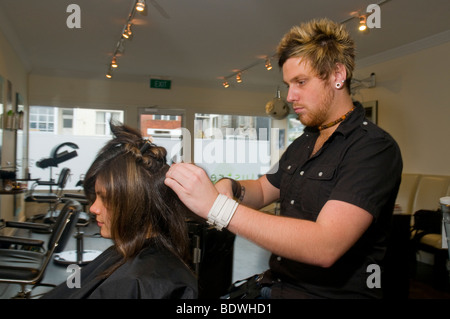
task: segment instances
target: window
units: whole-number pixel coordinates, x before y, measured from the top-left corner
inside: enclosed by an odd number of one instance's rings
[[[180,116],[172,115],[166,115],[156,114],[154,115],[150,115],[148,116],[154,120],[172,121],[177,121],[178,119],[176,118]]]
[[[39,178],[43,181],[51,179],[57,180],[59,172],[62,168],[67,167],[71,169],[71,176],[66,186],[67,189],[77,189],[76,185],[86,172],[99,150],[111,137],[111,133],[109,127],[109,120],[112,119],[123,123],[124,112],[120,110],[106,110],[75,108],[72,109],[42,106],[30,106],[29,135],[29,171],[32,178]],[[76,157],[61,163],[56,167],[49,167],[45,168],[37,167],[37,162],[50,157],[54,148],[67,142],[71,142],[78,146]],[[59,148],[58,153],[66,151],[71,152],[75,150],[70,147],[66,146]]]
[[[150,139],[157,145],[165,147],[167,151],[167,160],[170,164],[175,161],[179,161],[181,159],[183,146],[183,130],[184,112],[180,110],[174,110],[168,109],[160,110],[141,108],[139,111],[139,123],[142,136]]]
[[[62,112],[63,128],[65,129],[69,129],[73,128],[73,109],[63,109]]]
[[[111,120],[114,121],[120,120],[121,116],[119,112],[103,111],[96,111],[96,121],[95,125],[96,129],[96,134],[99,135],[110,135],[111,133],[109,129],[109,124]]]
[[[288,134],[287,138],[288,146],[297,138],[301,135],[302,135],[305,127],[299,120],[297,115],[295,114],[289,114],[287,118],[288,122]]]
[[[104,112],[96,112],[96,124],[95,122],[96,130],[96,134],[99,135],[105,135],[106,131],[107,122],[106,117],[106,113]]]
[[[53,107],[37,106],[30,106],[30,117],[29,121],[30,125],[29,126],[30,132],[34,131],[45,132],[54,132],[55,124],[55,109],[57,109]]]
[[[271,137],[272,132],[271,127],[271,120],[267,117],[211,114],[195,114],[194,137],[194,162],[198,165],[205,169],[212,181],[215,182],[223,177],[230,177],[236,179],[256,179],[261,175],[266,173],[270,168],[272,162]],[[279,151],[277,148],[272,151]]]

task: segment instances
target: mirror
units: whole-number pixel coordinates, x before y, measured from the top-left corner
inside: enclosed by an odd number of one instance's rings
[[[1,167],[1,153],[3,138],[3,122],[4,102],[4,81],[2,76],[0,74],[0,169]]]
[[[20,93],[16,93],[15,123],[16,135],[16,160],[15,158],[16,166],[16,173],[17,178],[25,178],[25,169],[24,171],[25,164],[26,144],[26,136],[24,133],[24,119],[25,111],[24,102],[22,97]]]

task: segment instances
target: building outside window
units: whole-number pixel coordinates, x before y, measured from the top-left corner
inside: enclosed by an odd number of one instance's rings
[[[72,134],[73,132],[73,124],[74,110],[72,109],[61,109],[61,133],[64,134]]]
[[[55,107],[35,106],[30,106],[29,115],[29,125],[30,133],[34,131],[45,132],[54,132],[56,118],[55,113]]]
[[[121,116],[122,115],[118,112],[106,111],[96,111],[96,116],[95,114],[96,121],[95,125],[96,131],[96,135],[109,135],[111,134],[109,124],[111,120],[115,121],[120,120]]]

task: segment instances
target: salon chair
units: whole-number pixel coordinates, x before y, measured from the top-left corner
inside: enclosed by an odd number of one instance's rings
[[[45,242],[39,239],[33,239],[29,237],[11,236],[0,235],[0,249],[4,248],[8,248],[15,247],[19,249],[32,250],[42,250],[44,246]],[[31,231],[36,230],[42,232],[51,232],[50,226],[46,224],[30,222],[24,222],[4,221],[2,218],[0,221],[0,229],[9,228],[23,229]]]
[[[39,160],[36,164],[36,166],[43,169],[50,168],[50,175],[49,182],[53,181],[52,176],[52,167],[58,167],[58,165],[77,156],[78,156],[76,150],[70,152],[66,150],[60,151],[62,148],[67,147],[74,149],[80,148],[74,143],[70,142],[65,142],[54,147],[50,153],[50,157]],[[50,192],[52,192],[52,185],[48,185],[50,186]]]
[[[53,287],[56,285],[44,283],[42,281],[48,265],[54,254],[63,250],[78,219],[78,215],[82,208],[78,202],[74,201],[68,201],[61,210],[54,224],[50,225],[42,224],[37,227],[47,227],[50,232],[47,242],[47,247],[42,251],[37,251],[18,249],[0,249],[0,283],[17,284],[22,287],[14,299],[24,299],[36,297],[31,295],[33,289],[39,286]],[[16,223],[10,222],[6,222],[6,227],[11,227],[20,226]],[[27,290],[27,286],[33,287]],[[25,241],[25,237],[21,240]]]
[[[49,157],[38,160],[36,166],[43,169],[49,168],[50,172],[49,180],[45,181],[39,179],[32,185],[30,194],[24,199],[27,201],[36,201],[33,195],[39,196],[40,202],[47,202],[50,206],[49,211],[53,212],[52,205],[56,203],[59,196],[67,181],[70,171],[65,176],[64,174],[66,169],[61,170],[59,178],[56,183],[52,176],[52,168],[77,156],[78,156],[76,149],[79,148],[77,144],[70,142],[65,142],[53,147]],[[49,186],[49,192],[45,194],[33,193],[35,188],[39,186]],[[57,188],[56,192],[53,191],[53,187]],[[50,222],[52,221],[51,217],[47,217]],[[74,149],[69,151],[65,148]],[[63,187],[60,186],[64,183]]]
[[[442,249],[442,212],[439,208],[439,198],[450,195],[450,178],[447,176],[431,176],[422,176],[419,180],[415,195],[412,209],[413,215],[413,225],[411,235],[411,241],[415,258],[417,253],[426,252],[432,256],[433,272],[432,277],[433,287],[439,290],[446,290],[450,288],[450,282],[447,268],[448,254],[447,249]],[[417,265],[416,257],[413,264]]]
[[[414,213],[414,224],[412,230],[412,236],[411,240],[413,245],[414,252],[423,251],[433,255],[433,270],[432,283],[433,287],[439,290],[447,290],[450,286],[449,275],[447,270],[448,250],[442,248],[442,233],[441,235],[443,215],[441,210],[420,210]]]
[[[220,231],[195,216],[188,216],[186,219],[190,241],[190,246],[192,255],[191,266],[198,278],[199,299],[217,299],[225,295],[232,282],[233,262],[233,258],[235,235],[226,229]]]
[[[31,202],[43,203],[47,203],[49,206],[47,214],[45,216],[45,221],[48,223],[53,223],[57,213],[56,208],[57,204],[61,201],[62,194],[70,175],[70,168],[63,168],[60,172],[59,177],[57,182],[51,181],[39,181],[34,182],[26,198],[26,201]],[[50,186],[51,191],[53,186],[57,190],[43,193],[35,191],[38,186]]]
[[[83,210],[80,214],[79,220],[76,225],[76,232],[74,236],[76,240],[76,250],[63,251],[55,255],[54,260],[55,263],[63,265],[78,264],[76,265],[82,266],[87,264],[99,256],[103,252],[98,250],[84,250],[84,233],[80,228],[87,227],[90,223],[90,215],[87,211],[87,207],[89,203],[84,194],[85,193],[66,193],[62,198],[63,202],[72,200],[76,200],[83,206]]]

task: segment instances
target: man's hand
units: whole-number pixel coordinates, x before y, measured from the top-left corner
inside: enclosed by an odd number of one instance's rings
[[[166,174],[165,184],[173,190],[187,207],[193,212],[201,217],[206,218],[218,195],[218,192],[203,169],[192,164],[186,163],[178,163],[172,165]]]

